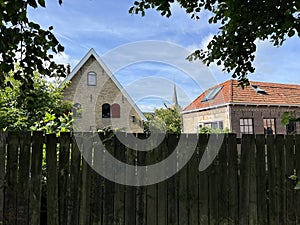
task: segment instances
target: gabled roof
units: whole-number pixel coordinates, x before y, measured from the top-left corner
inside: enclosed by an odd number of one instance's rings
[[[116,85],[124,96],[125,97],[126,97],[129,102],[134,108],[143,121],[147,121],[146,117],[144,115],[131,98],[126,91],[118,81],[100,57],[92,47],[88,52],[75,67],[72,71],[65,79],[65,81],[71,81],[72,79],[83,66],[88,60],[92,55],[97,61],[103,69],[108,75]]]
[[[239,86],[237,80],[228,80],[224,82],[206,90],[189,105],[184,109],[183,113],[186,112],[195,111],[223,105],[228,104],[255,105],[285,106],[295,106],[300,107],[300,85],[290,84],[285,84],[264,82],[250,81],[250,85],[245,87],[243,89]],[[217,89],[220,89],[218,93],[209,100],[206,100],[207,95]]]

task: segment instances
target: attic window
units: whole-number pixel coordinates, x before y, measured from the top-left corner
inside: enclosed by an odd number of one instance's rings
[[[204,97],[201,102],[203,102],[211,100],[215,98],[216,96],[220,91],[223,87],[224,86],[221,86],[217,87],[209,91]]]
[[[258,85],[251,85],[252,87],[257,93],[262,94],[267,94],[265,90],[260,88]]]
[[[94,72],[89,72],[87,75],[87,82],[88,86],[96,86],[97,81],[96,80],[96,73]]]

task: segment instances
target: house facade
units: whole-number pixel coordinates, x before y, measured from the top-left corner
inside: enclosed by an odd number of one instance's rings
[[[93,131],[109,127],[116,129],[121,129],[125,131],[134,133],[143,132],[143,123],[146,119],[143,114],[114,76],[94,50],[92,48],[83,58],[69,75],[65,79],[66,82],[70,82],[64,93],[64,99],[74,103],[73,111],[74,125],[76,130],[81,131]]]
[[[278,134],[297,133],[300,129],[299,124],[290,124],[284,127],[281,123],[281,117],[284,112],[293,112],[295,116],[300,116],[300,85],[259,82],[251,81],[249,86],[243,89],[238,86],[238,81],[234,80],[228,80],[205,91],[182,111],[184,133],[197,133],[203,127],[209,127],[213,129],[217,129],[228,130],[240,136],[244,133],[257,134]]]

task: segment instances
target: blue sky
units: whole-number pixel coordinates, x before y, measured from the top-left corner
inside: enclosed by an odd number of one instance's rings
[[[212,35],[218,32],[217,26],[207,24],[208,13],[203,12],[199,21],[192,20],[176,3],[172,7],[173,15],[169,18],[162,17],[159,13],[153,10],[147,10],[145,18],[138,15],[130,15],[128,11],[134,1],[116,0],[105,1],[101,0],[64,0],[60,7],[57,0],[48,0],[45,10],[41,8],[30,10],[30,18],[46,28],[53,25],[56,36],[65,48],[65,52],[61,55],[55,57],[58,63],[70,63],[73,69],[90,48],[94,48],[116,77],[138,105],[144,111],[151,111],[155,108],[163,107],[164,102],[170,105],[174,82],[178,89],[179,103],[184,107],[199,95],[202,91],[215,84],[222,82],[231,78],[230,74],[223,73],[215,64],[207,68],[200,62],[189,63],[184,58],[196,49],[205,47]],[[258,41],[255,64],[256,68],[255,73],[249,76],[250,80],[273,82],[300,84],[300,65],[298,57],[300,50],[300,39],[296,37],[287,40],[281,48],[274,48],[271,43]]]

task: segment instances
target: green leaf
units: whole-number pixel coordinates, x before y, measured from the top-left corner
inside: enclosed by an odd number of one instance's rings
[[[294,174],[288,177],[288,178],[294,181],[298,180],[297,179],[297,176]]]
[[[45,0],[38,0],[38,2],[42,7],[46,7],[45,2]]]
[[[300,182],[299,180],[294,188],[296,190],[300,190]]]

